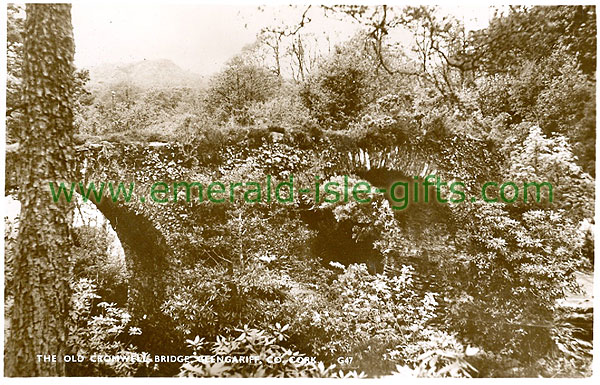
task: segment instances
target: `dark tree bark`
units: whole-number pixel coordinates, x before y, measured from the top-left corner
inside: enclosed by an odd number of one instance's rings
[[[74,176],[72,94],[74,45],[71,18],[71,6],[67,4],[27,4],[26,9],[23,74],[23,101],[24,109],[23,134],[20,146],[19,199],[22,205],[20,219],[17,251],[13,263],[14,284],[9,293],[14,299],[10,312],[10,319],[5,356],[5,375],[10,376],[60,376],[66,374],[62,357],[66,352],[70,293],[69,280],[71,241],[70,229],[72,210],[68,202],[53,203],[49,194],[49,181],[66,181]],[[56,355],[56,362],[46,362],[38,359],[38,355]]]

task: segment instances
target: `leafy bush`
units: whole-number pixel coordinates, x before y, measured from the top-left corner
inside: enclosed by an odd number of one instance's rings
[[[231,59],[227,64],[226,68],[211,79],[211,85],[208,91],[206,104],[210,112],[221,121],[225,122],[231,119],[236,123],[244,126],[253,124],[253,118],[249,112],[251,105],[258,102],[265,102],[272,97],[279,86],[279,78],[266,69],[244,60],[243,56],[239,55]]]
[[[390,351],[388,354],[392,359],[399,355],[407,355],[411,358],[408,365],[396,364],[396,370],[391,374],[394,375],[421,377],[471,377],[479,371],[468,361],[468,356],[472,356],[478,353],[479,349],[470,347],[464,348],[455,337],[445,332],[429,328],[423,333],[424,339],[408,346],[399,346],[394,350]],[[401,353],[406,350],[410,351]]]
[[[450,286],[452,292],[447,320],[465,339],[490,351],[526,360],[538,357],[552,347],[551,328],[556,300],[564,295],[564,289],[574,285],[573,272],[581,262],[580,249],[583,244],[583,235],[574,224],[563,214],[548,210],[511,211],[506,205],[479,202],[472,205],[461,205],[458,221],[465,224],[456,236],[459,241],[457,257],[452,260],[454,267],[446,263],[446,278],[455,281],[459,281],[464,284]]]
[[[404,353],[392,357],[385,354],[398,345],[405,346],[410,345],[423,338],[422,334],[428,322],[434,317],[437,304],[434,293],[427,293],[422,297],[413,286],[412,267],[406,265],[398,276],[390,277],[380,274],[375,275],[369,274],[365,265],[352,264],[346,268],[339,264],[332,264],[343,271],[321,295],[303,295],[298,297],[296,320],[292,320],[290,329],[291,341],[302,347],[302,351],[310,352],[327,362],[333,362],[339,356],[354,357],[354,369],[363,371],[371,375],[380,375],[389,373],[397,363],[409,363],[410,357]]]
[[[278,322],[272,330],[267,331],[250,328],[246,325],[241,329],[234,329],[238,333],[237,337],[217,337],[216,341],[209,344],[198,338],[186,341],[193,350],[194,356],[190,362],[182,365],[179,376],[192,377],[336,377],[345,378],[362,376],[353,371],[346,373],[342,371],[335,372],[335,364],[327,367],[322,362],[318,362],[298,352],[279,345],[287,340],[288,325],[281,326]],[[211,363],[198,356],[203,353],[218,356],[252,356],[257,359],[251,363],[229,363],[221,362]]]
[[[540,194],[542,203],[537,205],[532,202],[535,198],[535,189],[528,188],[528,202],[523,204],[526,207],[534,207],[558,209],[564,209],[564,214],[577,221],[593,217],[593,207],[594,185],[592,178],[577,164],[570,145],[565,137],[561,135],[556,135],[549,138],[543,134],[539,126],[531,126],[527,135],[517,147],[515,141],[509,141],[505,146],[512,148],[509,155],[506,173],[506,179],[514,182],[521,186],[525,183],[536,182],[549,182],[553,188],[553,200],[549,203],[549,190],[545,187]],[[519,191],[519,201],[523,196],[523,191]]]
[[[102,302],[96,303],[96,300],[101,298],[96,294],[96,285],[87,279],[81,279],[74,283],[70,316],[71,322],[69,331],[68,348],[72,354],[84,356],[85,361],[67,366],[70,375],[79,376],[130,376],[135,374],[141,369],[152,369],[147,361],[143,360],[144,353],[138,353],[136,348],[128,341],[128,337],[139,335],[143,332],[139,328],[130,325],[131,316],[123,309],[116,307],[113,303]],[[108,361],[92,362],[90,357],[94,355],[120,355],[131,359]]]
[[[206,267],[198,266],[192,269],[183,271],[177,278],[177,284],[173,283],[169,289],[168,299],[163,305],[163,312],[173,319],[177,329],[184,337],[188,338],[192,335],[199,335],[210,340],[223,332],[230,332],[246,323],[252,322],[257,325],[266,325],[273,321],[281,310],[281,304],[286,295],[285,290],[288,284],[285,276],[277,272],[263,267],[261,263],[247,262],[245,267],[235,267],[233,271],[228,271],[221,267]]]

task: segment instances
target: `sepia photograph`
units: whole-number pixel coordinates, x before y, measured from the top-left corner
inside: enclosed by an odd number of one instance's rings
[[[481,2],[364,4],[190,1],[181,3],[132,1],[75,1],[71,3],[4,3],[5,43],[2,162],[3,296],[2,378],[85,377],[308,378],[419,381],[424,378],[578,378],[593,379],[593,340],[595,216],[597,18],[595,5],[513,5]]]

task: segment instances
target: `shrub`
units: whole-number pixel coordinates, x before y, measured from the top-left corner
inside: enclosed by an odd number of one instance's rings
[[[332,362],[339,356],[354,357],[354,369],[364,371],[370,375],[380,375],[389,373],[398,363],[408,364],[410,357],[406,355],[391,357],[385,353],[399,345],[406,346],[424,338],[421,333],[426,329],[425,325],[434,317],[437,304],[434,293],[418,294],[413,285],[413,268],[405,265],[398,276],[391,277],[381,274],[373,275],[369,274],[365,265],[351,265],[346,268],[336,262],[332,264],[343,271],[320,296],[304,296],[299,298],[296,319],[291,322],[291,341],[302,347],[302,351],[311,352],[326,362]]]
[[[445,262],[450,298],[447,321],[470,342],[483,347],[487,350],[526,361],[547,353],[552,347],[552,321],[557,299],[563,297],[565,288],[574,286],[573,272],[581,262],[580,249],[583,244],[583,235],[569,218],[563,214],[549,210],[529,210],[525,212],[510,210],[509,205],[478,202],[472,205],[457,206],[458,222],[465,224],[457,234],[458,252],[451,265]]]
[[[71,320],[69,333],[68,346],[71,354],[80,355],[86,358],[82,363],[77,363],[67,366],[71,376],[131,376],[143,368],[150,370],[149,362],[140,362],[145,353],[138,353],[136,347],[128,342],[129,337],[143,333],[140,329],[130,325],[131,316],[126,310],[116,307],[115,304],[104,302],[94,303],[100,298],[96,293],[96,285],[87,279],[82,279],[72,284],[73,291],[70,316]],[[122,360],[93,362],[89,359],[93,355],[118,355],[132,358],[129,360]]]
[[[163,312],[173,319],[177,330],[183,337],[188,338],[192,335],[199,335],[204,338],[211,339],[223,332],[230,332],[246,323],[251,322],[255,325],[265,326],[274,320],[281,310],[281,303],[284,299],[287,282],[283,275],[263,267],[261,263],[247,263],[245,267],[235,267],[232,272],[223,267],[208,267],[198,266],[182,272],[171,285],[167,296],[168,300],[163,304]]]
[[[241,329],[234,330],[239,334],[235,337],[218,337],[214,343],[206,344],[203,339],[187,340],[188,345],[193,349],[194,356],[190,362],[182,365],[179,376],[186,377],[341,377],[345,378],[363,376],[353,372],[334,371],[335,365],[326,367],[322,362],[317,362],[296,351],[284,347],[280,344],[286,341],[288,325],[281,326],[278,322],[272,330],[267,331],[250,328],[246,325]],[[252,363],[226,363],[222,362],[210,363],[197,356],[202,353],[220,356],[254,356],[258,360]]]

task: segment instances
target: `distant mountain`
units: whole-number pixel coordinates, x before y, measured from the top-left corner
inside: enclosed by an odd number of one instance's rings
[[[90,79],[89,86],[93,89],[99,89],[122,83],[130,84],[144,89],[153,88],[188,87],[197,88],[203,88],[207,83],[206,79],[202,76],[182,69],[170,60],[166,59],[159,59],[157,60],[144,60],[139,62],[126,64],[118,63],[109,63],[89,68],[90,74]]]

